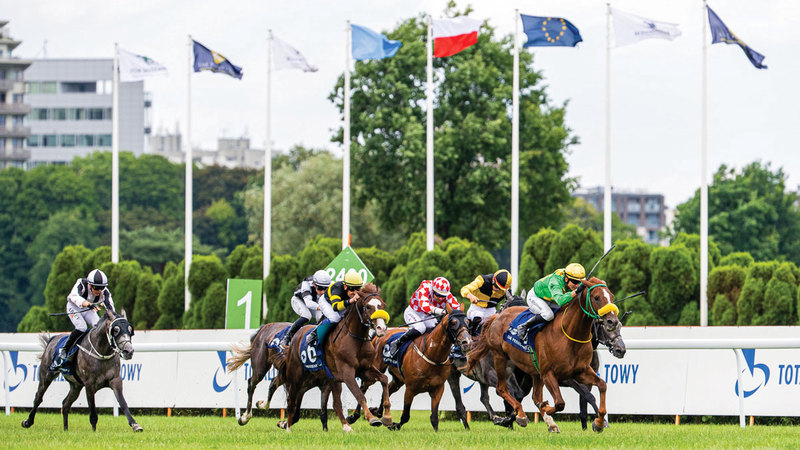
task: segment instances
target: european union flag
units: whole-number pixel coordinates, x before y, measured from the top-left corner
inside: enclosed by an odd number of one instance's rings
[[[242,68],[234,65],[222,55],[209,49],[196,41],[193,40],[194,66],[194,71],[197,72],[206,70],[214,72],[223,73],[238,79],[242,79]]]
[[[765,69],[768,67],[761,63],[765,57],[748,46],[742,41],[734,35],[711,8],[707,6],[709,23],[712,37],[712,44],[718,43],[735,44],[739,46],[744,52],[747,57],[754,66],[759,69]]]
[[[569,46],[573,47],[578,43],[583,41],[578,29],[572,23],[567,20],[562,18],[529,16],[520,14],[523,25],[523,30],[528,39],[523,47],[538,46]]]

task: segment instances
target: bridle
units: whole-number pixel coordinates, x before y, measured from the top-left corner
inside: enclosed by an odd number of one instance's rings
[[[348,319],[354,309],[355,310],[362,327],[372,330],[375,330],[375,326],[371,319],[378,317],[383,317],[388,323],[388,315],[382,308],[373,313],[372,317],[367,317],[366,312],[361,312],[366,306],[368,298],[376,297],[381,300],[379,292],[372,292],[362,297],[359,294],[359,298],[354,307],[347,313]],[[370,341],[369,335],[366,337],[361,337],[354,334],[350,331],[348,326],[348,334],[353,338],[364,341]]]
[[[606,283],[598,283],[587,288],[583,294],[585,298],[585,305],[580,302],[580,298],[576,299],[581,309],[585,315],[594,320],[600,320],[605,315],[611,312],[618,314],[618,307],[612,303],[609,303],[605,305],[598,310],[595,309],[591,301],[591,290],[597,287],[606,287],[608,290]],[[591,328],[589,331],[589,338],[586,340],[579,340],[569,336],[564,328],[564,317],[569,306],[569,304],[561,316],[561,329],[564,335],[570,340],[577,343],[583,344],[591,342],[593,335]],[[612,342],[617,339],[616,338],[612,340]]]
[[[447,318],[442,320],[437,326],[440,326],[444,327],[445,333],[452,343],[456,343],[458,337],[464,329],[466,331],[467,326],[461,326],[454,331],[452,333],[448,324],[450,320],[455,313],[465,316],[463,312],[459,310],[453,310],[445,316]],[[442,362],[437,362],[430,359],[417,347],[415,343],[411,343],[417,354],[426,362],[435,366],[442,366],[450,364],[449,353],[447,358]],[[424,347],[427,348],[427,338],[431,335],[427,335],[425,339],[425,343]]]
[[[106,355],[102,354],[97,350],[92,341],[92,336],[91,332],[87,337],[91,351],[78,344],[77,345],[80,349],[93,358],[100,360],[107,360],[112,358],[117,354],[121,355],[122,351],[117,343],[118,336],[126,333],[122,330],[126,330],[129,323],[124,317],[118,317],[109,323],[107,332],[105,333],[111,352],[110,354]],[[112,335],[112,331],[116,322],[124,322],[116,336]]]

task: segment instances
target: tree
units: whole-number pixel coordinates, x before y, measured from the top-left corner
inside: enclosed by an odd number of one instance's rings
[[[26,333],[24,332],[31,333],[47,331],[51,330],[52,324],[47,309],[43,306],[33,305],[19,323],[17,327],[17,332]]]
[[[434,59],[435,183],[435,232],[444,238],[459,236],[493,249],[508,245],[510,198],[510,166],[512,47],[511,36],[498,38],[490,25],[483,24],[476,45],[451,57]],[[406,235],[424,228],[425,218],[425,156],[425,70],[427,17],[419,16],[404,21],[386,35],[403,42],[403,48],[392,58],[357,63],[352,77],[351,120],[352,176],[358,186],[354,196],[359,205],[377,200],[381,222],[386,229],[400,228]],[[569,202],[570,181],[564,156],[569,145],[577,141],[564,124],[565,107],[551,104],[541,83],[542,75],[531,68],[533,55],[523,51],[520,55],[520,231],[522,235],[532,234],[543,226],[562,222],[561,206]],[[343,82],[341,77],[329,98],[343,110]],[[338,130],[334,140],[342,142],[342,131]]]
[[[734,252],[749,252],[756,261],[763,261],[784,258],[800,265],[800,212],[796,206],[797,194],[785,190],[786,177],[782,169],[772,171],[769,163],[763,164],[757,161],[746,166],[739,172],[722,164],[715,174],[708,193],[709,209],[709,234],[719,246],[723,254]],[[700,202],[698,190],[693,198],[678,206],[674,226],[674,232],[699,233],[699,216]]]
[[[762,318],[764,312],[765,294],[768,284],[777,268],[778,263],[774,261],[768,262],[758,262],[751,265],[740,294],[737,304],[737,324],[741,326],[744,325],[764,325]]]
[[[535,234],[530,236],[524,244],[522,253],[519,273],[520,281],[520,286],[529,290],[538,279],[545,275],[545,267],[552,243],[558,233],[550,228],[543,228]]]
[[[184,312],[184,292],[185,286],[183,270],[184,264],[182,260],[179,265],[171,262],[165,266],[164,275],[164,282],[161,290],[158,296],[157,303],[160,315],[152,328],[156,329],[172,329],[181,327],[181,319]]]
[[[707,296],[711,302],[709,306],[711,313],[711,324],[716,325],[736,325],[736,308],[747,274],[747,270],[738,265],[722,265],[712,269],[709,274]]]
[[[160,312],[158,306],[158,300],[159,294],[162,284],[162,279],[161,275],[152,273],[148,267],[139,274],[139,282],[137,286],[136,295],[138,306],[136,313],[136,321],[134,325],[137,329],[144,330],[152,328],[160,316]]]
[[[649,325],[673,325],[677,324],[687,304],[698,297],[693,294],[698,284],[698,274],[692,262],[692,253],[685,245],[679,244],[666,247],[655,248],[651,253],[649,262],[652,272],[652,280],[647,298],[652,312],[659,322],[655,323],[649,323]]]
[[[626,239],[616,243],[616,247],[603,261],[598,267],[597,276],[605,280],[607,284],[612,290],[616,298],[621,298],[640,291],[647,291],[650,285],[651,277],[651,268],[648,263],[653,247],[637,239]],[[641,298],[630,300],[632,304],[631,308],[637,309],[636,302],[645,301]]]
[[[161,273],[168,261],[178,261],[184,257],[184,230],[178,228],[167,230],[160,229],[153,226],[148,226],[144,228],[128,231],[120,230],[120,252],[125,258],[135,260],[143,265],[151,268],[154,272]],[[198,248],[193,246],[193,252]]]

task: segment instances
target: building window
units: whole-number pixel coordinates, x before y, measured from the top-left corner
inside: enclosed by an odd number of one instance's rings
[[[42,147],[56,147],[57,145],[57,136],[54,134],[50,134],[48,135],[42,135],[42,139],[41,144]]]
[[[86,147],[95,145],[94,144],[94,135],[87,135],[83,134],[78,136],[78,145],[82,147]]]
[[[12,79],[16,81],[23,81],[23,72],[20,70],[13,70],[12,73]]]
[[[68,109],[67,110],[67,119],[70,120],[85,120],[86,116],[85,111],[85,109],[81,108],[70,108]]]
[[[51,119],[54,120],[66,120],[67,117],[65,108],[53,108],[52,111]]]
[[[23,148],[24,144],[24,139],[22,138],[14,138],[12,141],[12,148],[16,149],[20,149]]]
[[[629,201],[627,204],[627,211],[630,213],[636,213],[640,212],[641,208],[639,202],[634,200],[635,201]]]
[[[113,118],[112,108],[106,108],[104,112],[104,118],[107,120],[112,120]]]
[[[651,228],[661,227],[660,220],[660,215],[658,214],[647,214],[646,216],[645,223],[646,227]]]
[[[28,146],[31,147],[38,147],[39,145],[39,135],[30,135],[28,138]]]
[[[25,92],[31,94],[38,94],[40,91],[40,83],[38,82],[26,82],[25,85]]]
[[[54,81],[44,81],[46,82],[41,82],[40,89],[40,93],[47,94],[55,94],[57,91],[57,83]]]
[[[112,145],[112,141],[111,136],[110,134],[105,134],[101,135],[97,135],[97,144],[98,146],[109,147]]]
[[[109,95],[113,93],[113,80],[98,80],[96,86],[97,86],[96,91],[97,94],[107,94]]]
[[[61,93],[95,93],[97,89],[96,82],[92,81],[93,82],[61,82]]]
[[[76,140],[75,135],[61,135],[60,138],[62,147],[74,147],[76,142]]]
[[[4,69],[0,69],[0,80],[5,80],[6,78],[6,70]]]
[[[103,120],[103,108],[88,108],[87,112],[88,120]]]
[[[48,120],[49,116],[49,111],[48,109],[40,108],[34,108],[31,115],[32,120]]]
[[[24,95],[22,94],[13,94],[12,100],[14,104],[19,104],[23,103]]]
[[[8,116],[0,115],[0,126],[2,126],[6,124],[6,117]]]
[[[628,224],[638,226],[639,224],[639,218],[638,214],[634,215],[629,214],[627,218],[627,222]]]
[[[24,116],[13,116],[12,119],[12,123],[15,125],[19,125],[19,126],[23,125],[24,121]]]

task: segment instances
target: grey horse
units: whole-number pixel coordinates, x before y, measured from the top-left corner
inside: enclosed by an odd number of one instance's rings
[[[93,431],[96,431],[98,416],[95,404],[95,394],[100,388],[111,387],[133,431],[139,432],[144,430],[132,417],[123,395],[120,373],[120,357],[128,361],[134,352],[130,337],[134,334],[133,328],[127,320],[123,309],[118,316],[108,310],[96,325],[75,344],[79,350],[71,358],[74,369],[71,375],[64,376],[71,388],[62,403],[63,429],[68,431],[68,417],[70,409],[82,389],[86,387],[86,395],[89,408],[89,418]],[[47,333],[42,333],[39,338],[44,350],[40,357],[41,363],[39,367],[39,383],[31,411],[28,418],[22,421],[21,426],[29,429],[34,423],[35,415],[46,391],[59,372],[48,371],[59,339],[64,335],[51,336]]]

